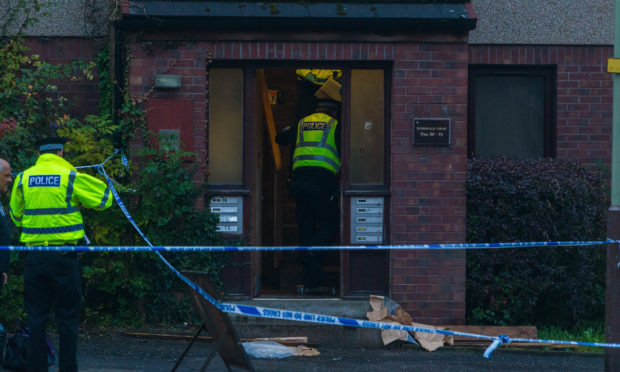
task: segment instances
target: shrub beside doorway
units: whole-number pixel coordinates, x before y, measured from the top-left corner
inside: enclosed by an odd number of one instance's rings
[[[569,161],[550,159],[534,160],[498,158],[494,159],[474,159],[469,161],[467,183],[467,242],[583,241],[590,240],[605,240],[605,222],[608,203],[600,176],[593,170]],[[581,322],[602,320],[604,316],[605,282],[605,246],[587,246],[583,247],[538,247],[511,249],[471,250],[467,252],[467,319],[470,324],[521,325],[572,327]]]

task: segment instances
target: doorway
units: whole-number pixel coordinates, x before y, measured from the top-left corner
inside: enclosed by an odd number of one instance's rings
[[[262,252],[260,259],[260,281],[258,295],[277,297],[305,296],[338,297],[340,293],[340,251],[315,251],[309,252],[285,251],[283,252]],[[279,146],[281,162],[280,169],[276,169],[276,162],[273,155],[272,142],[268,130],[268,120],[264,115],[259,122],[263,123],[259,137],[263,139],[260,148],[262,163],[259,167],[260,191],[261,246],[296,246],[300,245],[296,219],[296,201],[291,189],[292,170],[291,165],[294,145]],[[298,74],[298,70],[291,68],[269,68],[263,70],[275,132],[278,133],[288,126],[295,126],[300,119],[314,112],[316,98],[313,94],[322,86],[305,80]],[[313,288],[304,288],[302,261],[307,254],[313,255],[320,264],[319,274],[322,278],[320,286]],[[257,99],[262,101],[262,92],[256,92]],[[340,242],[339,236],[332,244],[337,246]],[[257,82],[257,90],[262,89],[262,83]],[[261,79],[261,74],[257,74],[257,79]],[[263,114],[270,109],[262,109]],[[254,106],[263,107],[259,104]]]
[[[275,134],[288,126],[295,126],[300,118],[312,112],[315,87],[308,86],[298,73],[298,65],[272,65],[258,67],[253,62],[242,66],[212,66],[209,70],[208,157],[210,198],[232,204],[220,209],[219,231],[226,232],[231,238],[244,237],[251,245],[272,246],[299,246],[295,199],[290,190],[292,145],[275,147],[271,142]],[[354,245],[381,244],[389,242],[390,190],[390,109],[389,95],[391,70],[389,65],[364,63],[360,65],[343,65],[341,82],[342,108],[339,120],[341,132],[341,168],[337,200],[340,217],[339,233],[331,245]],[[298,287],[303,281],[301,251],[240,253],[237,264],[226,275],[225,290],[231,294],[252,297],[314,296],[346,299],[367,298],[368,294],[389,294],[390,251],[361,250],[316,251],[323,281],[316,292],[300,292]]]

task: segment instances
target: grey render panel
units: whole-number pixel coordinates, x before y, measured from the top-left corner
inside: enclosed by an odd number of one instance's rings
[[[283,2],[225,1],[185,1],[155,0],[135,0],[130,3],[130,15],[137,16],[162,17],[166,16],[183,17],[232,17],[279,18],[286,17],[303,19],[308,18],[361,18],[366,19],[371,18],[404,19],[412,18],[419,19],[457,19],[468,16],[463,4],[443,3],[375,3],[370,1],[366,3],[344,2]]]
[[[109,25],[111,8],[109,0],[42,0],[41,4],[49,4],[49,6],[44,6],[41,12],[36,16],[40,21],[25,30],[25,34],[29,36],[91,37],[105,36],[109,34]],[[4,0],[0,2],[0,20],[11,4],[15,4],[19,0]],[[16,32],[19,25],[23,20],[23,16],[7,28],[7,33],[12,34]],[[43,12],[50,13],[44,16]]]
[[[543,44],[566,45],[613,45],[614,23],[614,0],[472,0],[472,4],[478,20],[476,28],[470,32],[470,44]]]
[[[352,20],[357,19],[372,22],[383,19],[403,21],[416,20],[457,20],[469,18],[463,4],[464,0],[446,0],[440,3],[430,2],[416,2],[379,0],[371,2],[333,2],[329,3],[301,2],[278,2],[232,1],[174,1],[175,15],[191,18],[197,16],[216,18],[220,17],[272,19],[311,19],[317,17],[329,20],[347,19]],[[111,9],[110,0],[41,0],[42,2],[52,4],[46,11],[49,15],[38,15],[39,22],[25,30],[25,34],[30,36],[71,37],[96,37],[108,35]],[[170,15],[170,1],[131,0],[130,5],[130,14],[138,16],[156,17]],[[14,34],[21,19],[7,29],[9,34]],[[4,0],[3,4],[14,3],[19,0]],[[6,10],[5,6],[0,11],[0,18]]]

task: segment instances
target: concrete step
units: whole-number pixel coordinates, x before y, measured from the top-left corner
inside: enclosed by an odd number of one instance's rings
[[[307,336],[309,344],[323,345],[325,346],[378,348],[383,347],[379,330],[339,326],[278,319],[264,318],[233,314],[228,314],[240,338],[280,337]],[[240,301],[232,300],[224,301],[241,305],[245,305],[303,312],[317,314],[366,320],[366,313],[372,311],[368,300],[347,300],[323,298],[270,298],[261,297],[251,300]]]

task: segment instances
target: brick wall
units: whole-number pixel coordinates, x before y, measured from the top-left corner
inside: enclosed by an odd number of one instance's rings
[[[607,73],[607,59],[613,56],[613,48],[609,46],[510,46],[488,45],[470,45],[469,64],[507,64],[530,65],[557,65],[557,157],[591,165],[603,164],[609,167],[611,162],[612,96],[612,85],[611,74]]]
[[[464,242],[465,234],[466,124],[467,96],[467,48],[465,44],[402,43],[288,42],[220,42],[214,43],[182,43],[172,46],[161,43],[134,43],[131,48],[131,93],[138,101],[149,96],[161,96],[167,93],[152,91],[153,75],[167,73],[184,75],[182,92],[169,93],[175,97],[192,97],[195,105],[194,129],[196,150],[206,151],[205,110],[205,63],[206,59],[221,60],[337,60],[344,61],[381,60],[394,62],[392,97],[391,159],[392,185],[390,228],[391,244]],[[415,321],[439,324],[454,324],[465,323],[465,257],[463,252],[398,251],[392,253],[391,297],[411,313]],[[412,142],[412,121],[413,117],[450,117],[452,125],[452,144],[448,147],[413,147]]]
[[[463,44],[404,44],[396,46],[392,95],[392,194],[391,230],[392,244],[464,242],[465,238],[466,127],[467,105],[467,46]],[[415,321],[433,324],[463,324],[465,317],[465,256],[463,251],[392,251],[392,298],[409,311]],[[449,147],[416,147],[412,145],[412,118],[450,118],[452,139]]]
[[[153,43],[132,43],[130,53],[130,90],[132,97],[136,103],[145,107],[146,100],[151,97],[162,98],[182,98],[191,99],[193,107],[193,124],[192,128],[193,150],[197,155],[198,160],[204,170],[206,155],[206,124],[205,126],[207,104],[206,97],[206,70],[207,52],[211,46],[201,42],[189,42],[172,45],[155,42]],[[155,75],[166,74],[181,75],[181,89],[154,89]],[[194,175],[196,181],[204,179],[205,171],[200,171]],[[142,146],[138,140],[132,143],[133,148]]]
[[[99,41],[95,39],[81,38],[27,38],[26,43],[31,49],[33,54],[38,54],[42,60],[55,64],[67,64],[77,60],[87,62],[96,62],[98,54],[106,41]],[[99,98],[97,72],[95,68],[94,72],[95,76],[94,80],[68,81],[62,81],[58,82],[58,94],[69,99],[69,103],[71,107],[70,113],[75,117],[81,120],[88,114],[97,114],[98,110]]]

